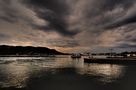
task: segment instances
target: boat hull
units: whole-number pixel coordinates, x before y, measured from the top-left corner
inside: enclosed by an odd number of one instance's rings
[[[71,56],[71,58],[81,58],[81,56]]]
[[[136,59],[132,58],[84,58],[84,62],[87,63],[93,63],[106,64],[136,64]]]

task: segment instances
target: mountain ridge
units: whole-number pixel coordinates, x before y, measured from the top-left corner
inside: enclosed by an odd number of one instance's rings
[[[0,45],[0,55],[60,55],[65,54],[54,49],[52,49],[45,47],[41,47],[27,46],[16,46],[4,45]]]

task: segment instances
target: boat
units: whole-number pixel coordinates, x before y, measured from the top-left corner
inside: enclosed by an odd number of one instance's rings
[[[81,58],[81,54],[73,54],[72,53],[71,58]]]
[[[87,63],[93,63],[106,64],[136,64],[136,58],[116,58],[118,57],[114,58],[115,57],[111,58],[84,58],[84,62]]]

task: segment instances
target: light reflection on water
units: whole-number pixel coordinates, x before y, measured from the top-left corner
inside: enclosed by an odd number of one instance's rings
[[[104,64],[85,64],[84,66],[83,73],[91,76],[93,75],[94,76],[98,76],[101,78],[97,79],[105,83],[109,83],[112,82],[117,79],[121,78],[124,74],[124,72],[125,66],[120,65],[116,65]]]
[[[1,76],[2,80],[0,80],[0,85],[3,87],[9,87],[14,86],[19,88],[24,87],[25,87],[25,83],[27,79],[29,76],[29,68],[26,66],[17,66],[14,64],[9,64],[7,65],[1,65],[0,68],[1,68],[0,71],[0,78]]]
[[[120,78],[124,75],[125,67],[121,65],[117,65],[103,64],[84,64],[83,59],[76,59],[74,60],[72,59],[68,56],[57,56],[55,57],[8,57],[0,58],[0,87],[11,87],[13,86],[19,88],[26,87],[27,80],[32,76],[30,75],[35,75],[35,77],[39,77],[41,75],[37,75],[40,71],[44,70],[45,71],[50,71],[50,69],[63,68],[67,68],[71,67],[76,69],[78,74],[85,75],[87,75],[91,77],[93,76],[97,76],[101,78],[97,78],[98,81],[103,81],[101,82],[106,83],[113,82]],[[53,70],[52,72],[54,72]]]

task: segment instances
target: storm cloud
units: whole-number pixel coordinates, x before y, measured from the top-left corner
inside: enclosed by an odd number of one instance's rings
[[[39,26],[35,25],[36,28],[47,31],[55,30],[59,33],[66,36],[72,36],[77,34],[78,32],[79,31],[74,31],[68,30],[67,20],[66,22],[65,17],[65,16],[70,13],[69,6],[65,0],[55,0],[57,1],[51,0],[27,0],[26,2],[28,6],[29,7],[36,12],[37,17],[38,17],[44,20],[49,22],[48,26],[42,25],[44,26]]]
[[[77,51],[77,48],[82,49],[80,48],[87,50],[85,49],[91,50],[99,47],[110,48],[114,47],[121,48],[125,47],[129,49],[130,48],[135,48],[136,42],[135,44],[136,36],[135,38],[136,30],[136,0],[98,0],[100,1],[94,0],[1,0],[0,3],[0,37],[2,37],[6,39],[5,43],[10,44],[14,43],[15,44],[20,43],[19,45],[25,42],[29,45],[40,46],[45,46],[63,48],[75,48]],[[10,36],[10,39],[6,38],[6,37]]]

